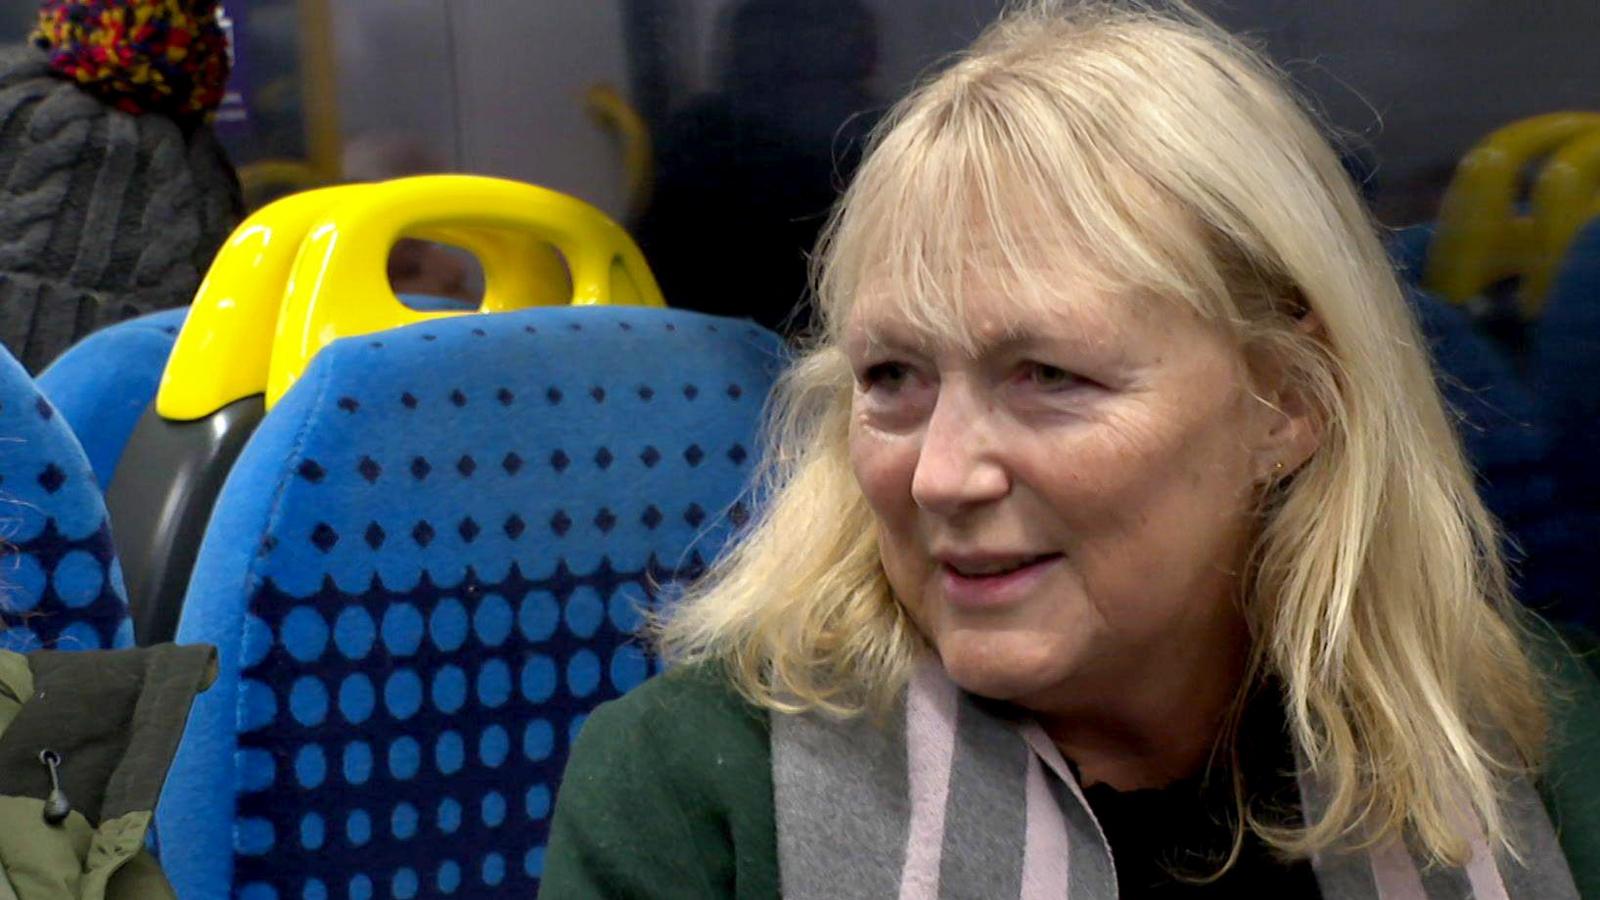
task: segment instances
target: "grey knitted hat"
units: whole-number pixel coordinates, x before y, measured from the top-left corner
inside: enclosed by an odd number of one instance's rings
[[[0,341],[34,373],[80,337],[104,325],[156,310],[190,302],[214,254],[239,220],[242,208],[237,177],[210,129],[201,124],[187,131],[169,117],[156,113],[133,115],[115,109],[51,72],[45,52],[32,47],[0,48]]]

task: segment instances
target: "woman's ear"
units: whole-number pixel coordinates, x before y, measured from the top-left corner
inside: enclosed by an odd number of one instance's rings
[[[1262,360],[1254,367],[1257,380],[1257,396],[1264,406],[1254,454],[1254,470],[1256,481],[1264,484],[1282,480],[1300,469],[1321,445],[1324,429],[1324,411],[1305,372],[1287,357],[1295,351],[1281,347],[1267,360]],[[1285,344],[1302,344],[1323,339],[1323,327],[1316,313],[1306,310],[1295,319],[1296,334]]]

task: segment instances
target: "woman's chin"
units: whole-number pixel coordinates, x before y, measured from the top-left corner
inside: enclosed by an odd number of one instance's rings
[[[971,694],[996,700],[1011,701],[1050,693],[1071,679],[1080,651],[1073,643],[1054,636],[1023,632],[980,634],[959,632],[941,636],[936,645],[945,671],[955,684]]]

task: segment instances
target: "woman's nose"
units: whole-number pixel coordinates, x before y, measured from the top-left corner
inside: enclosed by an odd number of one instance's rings
[[[919,507],[936,514],[951,515],[973,506],[1003,498],[1010,490],[1010,478],[1002,462],[991,413],[981,399],[967,389],[943,387],[924,430],[912,484],[912,497]]]

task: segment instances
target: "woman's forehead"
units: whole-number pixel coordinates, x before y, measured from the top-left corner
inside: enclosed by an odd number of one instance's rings
[[[1086,346],[1116,346],[1139,338],[1153,323],[1153,300],[1132,290],[1118,290],[1089,278],[1075,277],[1069,266],[1034,272],[1023,280],[973,274],[960,289],[915,297],[883,281],[863,283],[846,321],[846,339],[853,345],[888,344],[932,349],[952,347],[976,355],[1035,342],[1065,341]]]
[[[1051,325],[1101,330],[1121,317],[1177,300],[1199,309],[1215,287],[1202,230],[1191,214],[1147,178],[1127,166],[1089,154],[1065,154],[1083,165],[1062,167],[1062,153],[1047,153],[1022,138],[996,146],[981,145],[972,128],[945,127],[931,132],[913,122],[891,134],[895,154],[859,175],[825,259],[821,294],[826,318],[842,326],[858,306],[880,321],[896,320],[928,336],[969,343],[979,332]]]

